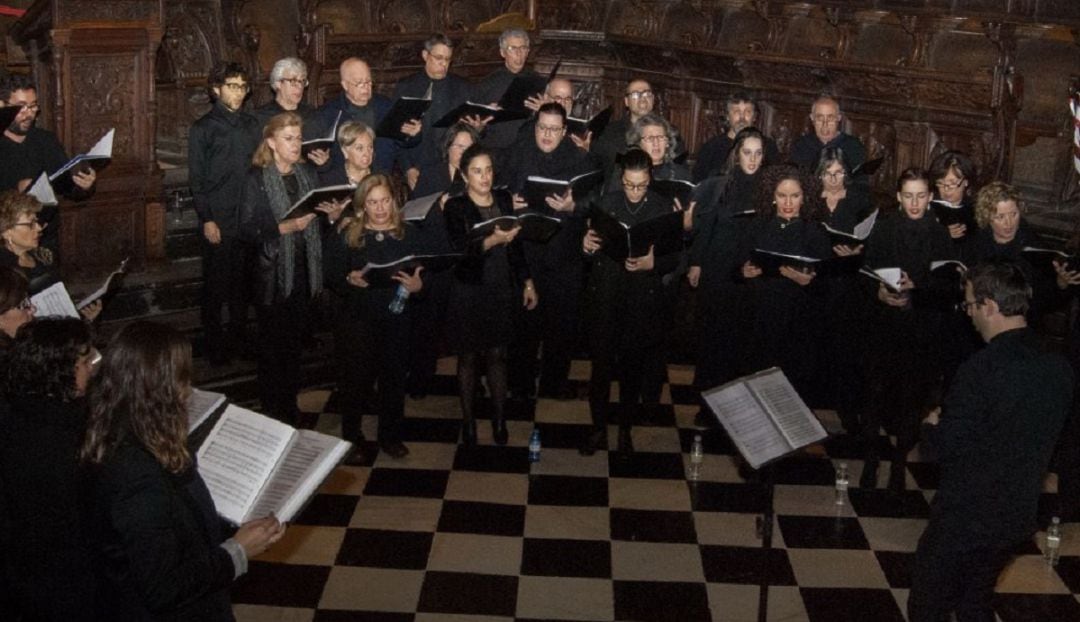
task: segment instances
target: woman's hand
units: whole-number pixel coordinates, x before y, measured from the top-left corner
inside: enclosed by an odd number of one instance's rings
[[[1052,263],[1057,274],[1056,279],[1057,285],[1059,289],[1065,289],[1072,285],[1080,285],[1080,271],[1068,271],[1066,262],[1054,260]]]
[[[86,322],[92,322],[99,316],[104,304],[100,299],[78,310],[80,314]]]
[[[583,239],[582,244],[582,249],[584,253],[591,255],[598,251],[602,246],[602,239],[594,230],[589,229]]]
[[[349,199],[341,199],[343,200],[325,201],[318,204],[315,209],[318,211],[327,215],[331,224],[336,222],[340,219],[345,207],[349,204]]]
[[[535,289],[534,283],[532,279],[526,279],[523,291],[523,305],[527,310],[531,310],[535,309],[538,303],[538,295]]]
[[[689,206],[684,209],[677,197],[674,201],[674,211],[683,211],[683,229],[687,232],[691,231],[693,227],[693,217],[694,211],[697,205],[695,201],[690,201]]]
[[[526,200],[519,194],[516,193],[512,195],[512,202],[513,210],[516,211],[522,210],[527,208],[528,204]]]
[[[835,255],[840,257],[858,255],[862,253],[864,246],[860,244],[853,246],[841,244],[839,245],[834,245],[832,249]]]
[[[624,264],[627,271],[631,272],[646,271],[650,271],[654,268],[655,262],[654,247],[650,246],[648,253],[644,256],[627,258]]]
[[[307,157],[315,166],[320,167],[324,165],[330,160],[331,156],[329,149],[317,149],[309,152]]]
[[[690,266],[687,273],[687,278],[689,283],[692,288],[698,287],[700,281],[701,273],[701,266]]]
[[[960,223],[956,223],[948,226],[948,230],[949,234],[952,239],[958,239],[964,237],[967,231],[965,224]]]
[[[816,274],[811,271],[806,272],[790,266],[784,265],[779,268],[780,275],[793,281],[802,287],[810,284]]]
[[[279,234],[285,235],[304,231],[315,218],[316,214],[312,213],[299,218],[284,220],[278,224]]]
[[[347,274],[346,279],[349,284],[356,287],[367,288],[369,284],[364,277],[364,270],[353,270]]]
[[[904,292],[898,293],[892,292],[884,283],[880,283],[878,290],[878,299],[885,304],[891,306],[899,308],[903,308],[908,306],[910,302],[910,297]]]
[[[418,266],[411,275],[404,271],[399,271],[392,279],[402,284],[410,294],[414,294],[421,290],[423,285],[420,273],[423,269],[423,266]]]
[[[287,528],[272,515],[267,517],[250,521],[240,526],[233,538],[243,548],[247,558],[251,559],[266,551],[270,546],[280,540]]]
[[[741,267],[741,272],[744,279],[750,279],[760,277],[763,272],[761,268],[748,261]]]
[[[485,251],[499,245],[509,244],[514,240],[521,229],[521,225],[517,225],[507,231],[496,227],[492,233],[487,236],[484,240],[483,246]]]
[[[572,195],[572,190],[568,189],[564,195],[550,195],[545,198],[545,202],[549,207],[558,212],[572,212],[575,207],[575,202]]]
[[[422,119],[414,119],[402,124],[400,131],[404,134],[410,137],[414,137],[420,134],[422,130]]]

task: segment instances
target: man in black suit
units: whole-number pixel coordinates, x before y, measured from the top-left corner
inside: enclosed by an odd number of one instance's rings
[[[736,91],[729,95],[725,101],[725,111],[727,131],[712,138],[700,148],[692,173],[692,181],[696,184],[708,177],[719,174],[727,160],[734,143],[735,136],[743,129],[756,126],[759,118],[757,101],[744,91]],[[780,164],[780,154],[775,142],[767,136],[764,147],[766,164]]]
[[[908,612],[911,622],[938,622],[955,613],[959,620],[993,620],[992,598],[997,577],[1020,545],[1030,542],[1043,478],[1056,440],[1070,409],[1073,375],[1064,356],[1045,352],[1024,318],[1033,292],[1019,267],[1006,261],[976,265],[966,276],[964,308],[987,345],[961,365],[940,410],[931,413],[926,422],[925,442],[941,464],[941,483],[933,501],[931,518],[916,550]]]
[[[843,115],[838,101],[830,95],[823,95],[814,100],[811,107],[810,118],[813,125],[813,131],[803,135],[793,144],[790,156],[790,160],[805,170],[811,170],[817,165],[821,151],[827,147],[838,147],[843,150],[847,170],[852,171],[866,161],[866,150],[862,142],[858,138],[843,131]]]
[[[500,34],[499,41],[500,54],[504,60],[504,65],[487,76],[475,87],[471,101],[484,104],[497,104],[503,96],[515,78],[520,76],[540,80],[539,74],[525,66],[527,61],[530,49],[530,41],[527,33],[520,29],[509,29]],[[519,132],[528,119],[525,118],[488,125],[482,140],[485,145],[493,149],[507,148],[517,140]],[[518,104],[533,111],[537,110],[542,102],[542,95],[539,91]]]

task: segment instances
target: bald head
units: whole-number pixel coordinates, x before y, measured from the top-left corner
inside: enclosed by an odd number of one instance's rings
[[[548,100],[560,104],[565,110],[567,115],[571,115],[574,103],[573,96],[573,85],[568,79],[557,78],[550,81],[545,92]]]
[[[339,69],[341,86],[349,102],[357,106],[366,106],[371,99],[373,88],[371,73],[369,66],[364,60],[351,56],[342,62]]]

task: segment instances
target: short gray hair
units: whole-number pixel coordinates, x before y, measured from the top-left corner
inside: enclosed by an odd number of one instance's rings
[[[272,89],[276,91],[275,85],[282,80],[286,72],[306,76],[308,75],[308,69],[306,63],[300,59],[295,57],[286,57],[275,62],[270,72],[269,81]]]
[[[665,118],[655,113],[651,112],[642,116],[627,130],[626,137],[627,147],[633,147],[638,146],[642,139],[643,133],[643,128],[651,126],[658,126],[663,128],[667,139],[667,147],[664,156],[664,162],[668,162],[672,161],[675,155],[675,150],[677,146],[677,140],[674,128]]]
[[[503,31],[499,36],[498,43],[500,49],[506,49],[507,45],[507,40],[511,38],[523,38],[526,46],[530,45],[530,39],[528,34],[525,30],[517,28],[511,28]]]
[[[374,142],[376,138],[376,133],[372,128],[363,122],[355,121],[351,121],[343,124],[338,128],[337,141],[342,148],[346,148],[352,145],[361,134],[367,134]]]

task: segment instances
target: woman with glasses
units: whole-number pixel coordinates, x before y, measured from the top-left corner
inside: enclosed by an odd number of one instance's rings
[[[300,424],[300,412],[296,401],[301,381],[300,361],[312,301],[323,289],[323,252],[322,241],[324,222],[335,223],[341,216],[344,204],[323,204],[318,209],[328,216],[324,219],[314,213],[286,219],[290,207],[308,192],[318,186],[316,172],[301,159],[301,117],[294,113],[288,112],[274,116],[263,129],[263,139],[252,158],[253,165],[247,175],[240,213],[240,231],[242,236],[256,245],[255,287],[259,334],[258,381],[261,406],[267,414],[292,425]]]
[[[38,215],[42,207],[35,197],[11,190],[0,193],[0,234],[3,238],[3,249],[0,253],[0,265],[19,270],[27,277],[31,294],[36,294],[59,280],[59,271],[51,251],[39,245],[42,235],[43,227],[39,221]]]
[[[690,169],[684,164],[673,162],[676,155],[677,139],[675,131],[669,122],[658,114],[650,112],[637,119],[627,132],[626,140],[627,146],[639,148],[649,156],[652,167],[652,180],[681,180],[690,181]]]
[[[974,164],[970,157],[959,151],[946,151],[938,156],[931,162],[928,172],[935,196],[934,202],[949,210],[949,221],[943,221],[948,227],[950,237],[958,244],[966,244],[975,235],[974,202],[973,198],[977,190],[974,186],[977,172]]]
[[[859,331],[865,323],[866,313],[865,299],[859,286],[857,271],[861,267],[865,244],[852,242],[832,245],[832,258],[848,257],[821,278],[825,328],[818,343],[821,360],[834,361],[830,367],[819,366],[818,379],[813,385],[818,391],[810,397],[813,404],[834,406],[846,431],[857,435],[860,431],[860,414],[864,401],[862,394],[864,383],[861,344],[864,338]],[[837,231],[852,234],[856,226],[873,212],[869,194],[864,184],[854,183],[843,150],[838,147],[827,147],[822,150],[814,172],[821,181],[821,199],[817,219]]]
[[[618,448],[621,453],[633,453],[632,426],[647,398],[644,394],[653,363],[660,358],[668,327],[664,320],[667,303],[662,276],[673,271],[679,260],[679,253],[653,248],[644,256],[631,257],[619,264],[602,252],[603,240],[595,230],[589,228],[582,241],[582,251],[591,258],[592,266],[583,303],[591,356],[591,375],[589,385],[589,399],[593,428],[579,450],[585,456],[608,447],[606,424],[611,381],[619,381],[619,403],[616,419],[619,425]],[[598,208],[629,227],[671,213],[673,206],[669,201],[649,189],[652,161],[649,155],[635,146],[622,157],[621,190],[605,194]]]
[[[537,306],[538,297],[520,241],[516,239],[521,225],[508,229],[496,227],[486,236],[476,235],[472,230],[477,223],[513,213],[513,197],[505,189],[493,189],[494,174],[492,153],[480,144],[473,144],[461,156],[461,168],[466,184],[466,192],[447,201],[444,215],[451,247],[465,255],[454,269],[447,321],[452,348],[457,354],[459,392],[462,411],[462,444],[473,447],[477,440],[475,408],[480,359],[484,359],[492,407],[492,437],[497,445],[506,445],[508,438],[504,410],[508,387],[507,348],[513,336],[512,316],[517,305],[530,310]]]
[[[210,622],[234,620],[228,587],[248,570],[248,562],[283,537],[286,527],[271,515],[230,529],[216,513],[214,503],[188,445],[187,401],[191,393],[192,365],[190,344],[183,334],[165,325],[138,321],[123,328],[109,344],[89,386],[87,431],[78,454],[87,476],[88,516],[82,516],[101,566],[100,620],[197,620]]]
[[[820,224],[812,219],[822,198],[819,179],[791,165],[769,166],[763,171],[755,206],[756,212],[737,251],[736,263],[741,280],[737,294],[738,343],[737,347],[738,375],[756,372],[772,366],[780,366],[799,394],[809,395],[815,368],[815,332],[807,327],[820,324],[821,285],[812,265],[779,261],[780,268],[766,272],[767,263],[761,251],[821,260],[830,256],[828,240]]]
[[[736,136],[721,176],[703,181],[702,185],[715,186],[714,198],[698,197],[697,225],[690,251],[688,277],[690,285],[700,289],[698,334],[701,339],[693,384],[702,392],[736,377],[735,343],[737,331],[733,320],[735,312],[736,273],[739,269],[737,251],[749,220],[744,214],[755,209],[754,202],[763,167],[765,139],[760,131],[752,127],[741,130]],[[696,421],[702,427],[710,424],[712,417],[703,409]]]
[[[80,503],[80,479],[77,458],[86,427],[86,406],[83,398],[91,373],[94,351],[88,326],[75,318],[45,318],[26,323],[19,329],[8,352],[1,384],[9,409],[0,410],[0,500],[5,587],[17,610],[14,620],[95,620],[95,596],[98,573],[87,543],[84,516]]]
[[[368,263],[387,264],[412,254],[422,254],[418,230],[401,219],[389,177],[375,173],[361,182],[353,196],[358,215],[327,240],[325,261],[327,285],[340,293],[345,302],[345,313],[340,322],[348,328],[342,334],[348,339],[345,377],[352,408],[360,404],[359,395],[370,392],[371,404],[378,417],[378,445],[383,452],[395,459],[406,456],[409,449],[402,443],[401,422],[404,416],[405,379],[408,367],[411,314],[391,309],[399,286],[404,287],[411,299],[423,286],[419,269],[398,272],[387,282],[369,282],[363,269]],[[342,426],[343,437],[356,443],[353,451],[345,461],[355,466],[370,464],[363,446],[360,411],[343,413]]]
[[[950,313],[940,301],[949,299],[959,281],[931,274],[931,262],[958,258],[958,254],[947,229],[928,213],[932,186],[926,172],[912,167],[901,174],[897,183],[898,213],[880,218],[866,244],[866,267],[873,269],[898,268],[901,272],[898,290],[894,290],[875,280],[864,279],[864,283],[872,292],[867,346],[869,387],[863,432],[868,453],[860,481],[862,488],[876,488],[879,455],[877,450],[879,429],[881,425],[897,437],[889,479],[889,490],[902,492],[906,484],[906,455],[916,444],[919,425],[941,385],[945,365],[941,359],[949,348],[944,343],[947,317]]]

